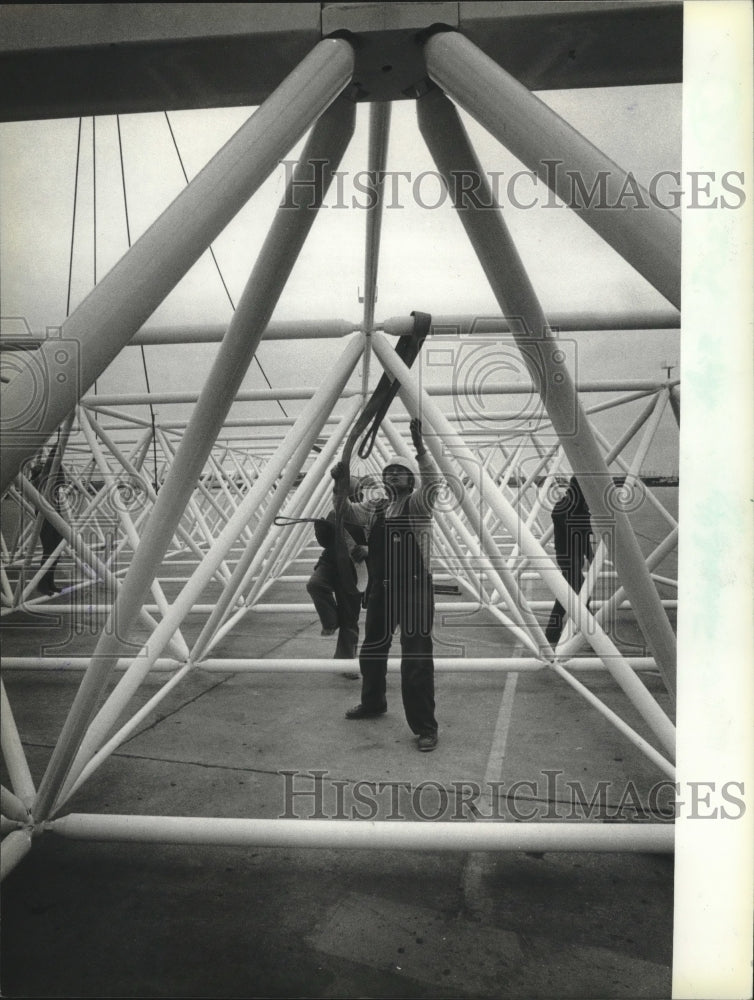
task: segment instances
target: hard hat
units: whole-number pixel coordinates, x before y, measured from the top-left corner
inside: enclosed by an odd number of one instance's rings
[[[383,467],[383,472],[390,467],[399,467],[407,471],[411,474],[414,485],[419,475],[417,466],[412,460],[402,456],[396,455],[392,455]]]

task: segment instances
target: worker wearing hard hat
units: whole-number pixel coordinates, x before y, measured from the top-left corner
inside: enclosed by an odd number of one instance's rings
[[[387,660],[395,628],[401,626],[401,689],[407,724],[418,737],[418,749],[427,752],[436,748],[438,727],[435,715],[432,627],[434,615],[434,602],[430,567],[433,503],[438,474],[423,444],[421,421],[415,418],[409,424],[418,464],[401,456],[393,457],[384,468],[382,477],[386,498],[380,502],[353,503],[348,500],[348,468],[340,462],[333,469],[335,505],[348,520],[365,526],[368,543],[369,584],[366,605],[365,635],[359,658],[362,681],[361,702],[345,713],[348,719],[367,719],[387,712],[386,686]]]

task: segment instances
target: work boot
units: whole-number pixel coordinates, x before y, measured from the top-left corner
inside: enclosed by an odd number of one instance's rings
[[[418,749],[423,752],[429,752],[434,750],[438,744],[438,736],[436,731],[430,731],[420,735],[418,741]]]
[[[376,717],[387,712],[387,703],[375,709],[369,708],[361,703],[346,711],[345,716],[347,719],[354,720]]]

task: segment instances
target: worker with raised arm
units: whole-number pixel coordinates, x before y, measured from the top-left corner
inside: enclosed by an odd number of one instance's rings
[[[438,743],[438,726],[435,716],[433,647],[432,634],[434,611],[431,564],[434,495],[437,489],[438,473],[423,443],[421,420],[414,418],[410,424],[411,437],[416,453],[417,469],[409,459],[397,456],[384,465],[382,477],[386,497],[378,502],[353,503],[348,500],[349,469],[340,461],[332,470],[335,504],[348,520],[365,526],[368,544],[369,581],[366,602],[365,637],[360,650],[359,663],[362,680],[361,702],[346,712],[347,719],[358,720],[376,717],[387,712],[386,681],[388,656],[395,630],[400,627],[401,659],[401,691],[407,724],[418,739],[418,750],[433,751]]]

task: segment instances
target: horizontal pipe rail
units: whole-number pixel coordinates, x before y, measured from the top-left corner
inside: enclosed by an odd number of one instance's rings
[[[287,340],[328,339],[341,338],[349,335],[358,329],[359,324],[337,319],[330,320],[277,321],[270,323],[265,329],[261,339],[267,341]],[[227,326],[219,324],[205,324],[174,327],[143,327],[131,340],[131,345],[160,345],[218,343],[223,339]]]
[[[632,823],[618,824],[546,822],[530,823],[457,821],[422,822],[418,821],[331,820],[263,819],[125,815],[96,815],[78,813],[45,823],[45,830],[71,839],[171,844],[347,849],[443,851],[499,851],[503,850],[673,853],[675,828],[669,823]]]
[[[169,404],[194,403],[199,399],[199,392],[154,392],[148,393],[99,394],[83,397],[82,404],[92,409],[108,406],[146,405],[150,403]],[[576,383],[576,391],[584,393],[621,392],[652,392],[677,385],[680,380],[586,380]],[[288,400],[307,400],[316,392],[316,387],[279,387],[281,388],[241,391],[235,395],[234,402],[254,402]],[[473,390],[476,395],[531,395],[538,390],[531,382],[513,382],[494,385],[486,382]],[[424,385],[429,396],[459,396],[458,386],[452,384]],[[341,395],[341,399],[359,395],[361,391],[354,389],[345,389]]]
[[[502,603],[461,602],[439,602],[435,604],[435,612],[440,613],[460,612],[467,613],[481,612],[494,608],[504,609],[508,606]],[[311,604],[293,604],[253,604],[248,610],[257,613],[283,614],[290,613],[303,614],[314,611]],[[80,613],[81,608],[74,605],[49,603],[43,606],[34,602],[34,612],[49,615],[69,614]],[[99,614],[108,613],[113,605],[107,604],[87,605],[86,610],[87,614]],[[552,607],[553,600],[529,600],[527,605],[534,610],[544,610]],[[190,614],[210,614],[216,606],[211,604],[199,604],[191,608]],[[678,599],[664,599],[661,604],[668,609],[678,609]],[[190,577],[160,577],[160,582],[186,582]],[[591,599],[590,606],[594,609],[599,609],[609,601]],[[144,610],[155,614],[159,609],[155,604],[144,604]],[[630,602],[624,601],[618,606],[618,610],[631,610]],[[25,604],[4,612],[10,614],[24,610]]]
[[[198,662],[195,668],[211,672],[263,672],[338,673],[359,663],[357,659],[319,658],[213,658]],[[532,657],[481,657],[475,658],[435,657],[435,670],[443,672],[507,671],[535,671],[548,668],[549,662]],[[89,657],[26,657],[10,656],[3,658],[3,669],[8,670],[85,670],[89,663]],[[590,657],[576,657],[562,662],[571,670],[604,671],[603,658]],[[625,657],[624,661],[637,670],[657,670],[652,657]],[[168,671],[177,669],[184,665],[181,661],[165,657],[157,659],[151,667],[152,671]],[[132,658],[118,658],[113,669],[125,670],[134,662]],[[388,671],[400,672],[400,658],[388,658]]]
[[[548,314],[548,323],[551,330],[566,332],[597,332],[663,329],[680,329],[680,312],[674,309],[652,311],[630,312],[619,314],[600,312],[573,312]],[[487,316],[476,314],[433,315],[431,334],[436,337],[455,334],[487,336],[512,332],[512,326],[504,316]],[[412,320],[401,316],[387,319],[381,324],[376,327],[391,336],[402,336],[410,333],[413,328]]]
[[[596,311],[553,313],[548,316],[550,329],[565,332],[605,332],[614,331],[680,329],[680,313],[676,310],[628,312],[619,314]],[[228,326],[221,324],[186,324],[179,326],[145,326],[134,335],[128,345],[162,345],[220,343]],[[327,320],[277,321],[270,323],[263,333],[263,340],[337,339],[362,330],[362,324],[341,319]],[[486,336],[511,333],[511,325],[504,316],[481,316],[477,314],[434,315],[430,330],[432,335],[439,336],[451,334]],[[42,332],[20,337],[0,336],[0,350],[35,350],[48,338]],[[377,323],[376,328],[393,337],[410,335],[414,328],[412,317],[396,316]]]

